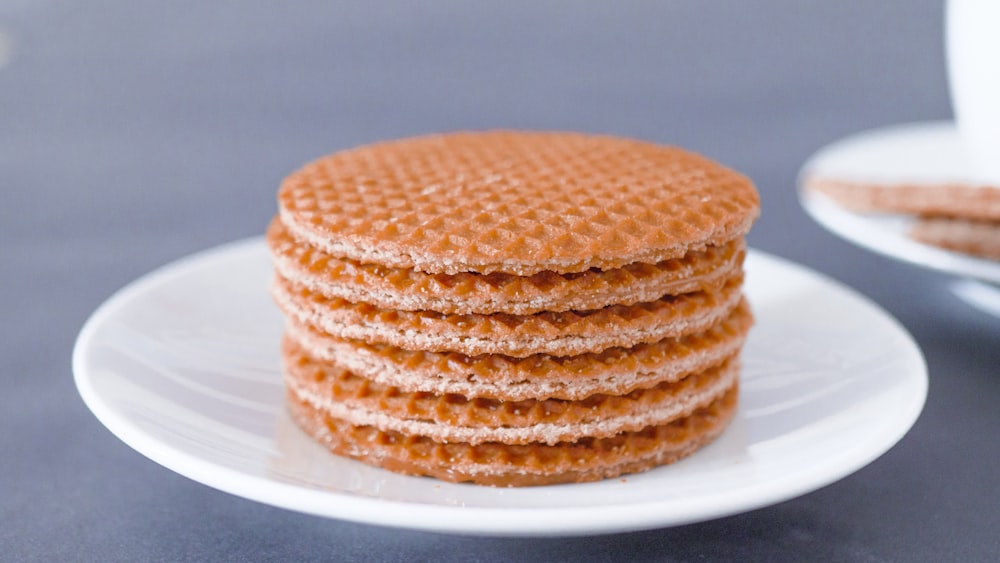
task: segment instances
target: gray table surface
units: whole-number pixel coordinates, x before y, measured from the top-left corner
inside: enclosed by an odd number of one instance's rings
[[[809,2],[782,0],[694,2],[372,2],[368,3],[164,2],[10,0],[0,3],[0,422],[0,560],[464,560],[696,560],[963,561],[995,559],[1000,551],[1000,439],[1000,321],[964,305],[948,292],[949,277],[867,253],[824,232],[803,214],[794,195],[797,170],[812,151],[846,134],[882,125],[950,117],[941,35],[943,6],[937,0]],[[812,267],[853,286],[885,307],[913,333],[929,362],[930,390],[924,413],[907,437],[877,461],[835,484],[782,504],[710,522],[652,531],[580,538],[520,539],[461,537],[375,527],[308,516],[230,496],[176,475],[127,448],[99,424],[75,393],[69,362],[75,335],[90,312],[116,289],[160,264],[201,249],[261,232],[275,208],[274,193],[283,175],[315,156],[359,143],[432,131],[494,127],[520,127],[608,132],[687,146],[741,170],[756,180],[763,197],[763,217],[749,238],[754,246]]]

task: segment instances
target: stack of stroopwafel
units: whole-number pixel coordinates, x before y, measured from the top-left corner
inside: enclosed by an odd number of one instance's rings
[[[718,436],[734,413],[738,395],[739,352],[753,320],[741,292],[746,233],[759,212],[758,196],[748,179],[703,158],[678,149],[617,138],[559,133],[491,132],[430,136],[365,146],[319,159],[286,178],[279,192],[279,213],[266,233],[277,270],[272,295],[289,320],[282,347],[290,411],[297,424],[336,453],[399,472],[493,485],[530,485],[599,479],[650,468],[684,457]]]

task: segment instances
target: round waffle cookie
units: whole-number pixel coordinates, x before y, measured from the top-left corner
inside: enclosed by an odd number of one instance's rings
[[[627,348],[613,347],[594,353],[569,356],[533,355],[523,358],[495,354],[467,355],[455,352],[433,352],[422,350],[408,350],[384,344],[374,344],[337,338],[322,331],[293,322],[288,323],[286,337],[319,362],[350,371],[381,385],[395,387],[404,391],[471,396],[508,401],[550,398],[580,400],[595,394],[620,395],[664,382],[672,382],[716,365],[740,351],[753,321],[748,304],[744,300],[728,318],[704,332]]]
[[[343,420],[355,426],[371,426],[383,431],[392,431],[410,435],[420,435],[444,442],[525,444],[535,442],[553,444],[588,437],[606,437],[627,431],[636,431],[651,425],[661,425],[686,416],[717,399],[735,384],[739,363],[732,357],[724,359],[721,364],[673,382],[665,382],[622,395],[593,394],[582,400],[570,401],[558,399],[507,401],[468,397],[456,394],[411,393],[362,378],[339,366],[318,361],[287,338],[284,346],[287,389],[292,395],[335,418]]]
[[[478,314],[450,315],[432,311],[399,311],[382,309],[366,303],[355,303],[339,298],[329,298],[277,277],[272,293],[279,307],[290,317],[300,323],[315,326],[334,336],[388,344],[412,350],[454,351],[472,355],[490,353],[522,357],[538,353],[569,355],[601,351],[610,347],[631,346],[703,331],[726,318],[741,300],[742,273],[729,280],[718,292],[701,291],[677,296],[664,296],[654,301],[628,305],[614,305],[590,311],[543,312],[532,315]]]
[[[717,290],[740,271],[745,255],[745,245],[742,239],[736,239],[725,244],[689,252],[682,257],[653,264],[635,263],[609,270],[589,270],[568,275],[546,270],[526,277],[498,272],[483,275],[473,272],[450,274],[431,274],[404,268],[394,268],[333,257],[319,249],[295,239],[279,220],[275,218],[267,232],[267,241],[275,258],[275,268],[282,277],[325,297],[372,304],[381,308],[410,311],[429,310],[453,314],[481,314],[504,313],[523,315],[547,311],[592,310],[615,304],[626,305],[656,300],[665,295]]]
[[[279,212],[266,232],[276,271],[271,293],[288,320],[282,351],[289,409],[296,424],[335,453],[398,472],[491,485],[537,485],[592,480],[648,469],[687,456],[722,433],[738,401],[739,355],[753,319],[742,291],[745,235],[759,212],[758,196],[748,179],[699,156],[674,148],[617,138],[564,133],[490,132],[430,136],[370,145],[321,158],[289,176],[278,191]]]
[[[564,133],[502,131],[428,136],[376,144],[336,153],[308,164],[284,180],[278,195],[280,220],[297,237],[331,255],[369,263],[433,273],[502,272],[525,276],[544,271],[566,273],[618,268],[635,263],[659,263],[711,245],[721,245],[745,234],[759,213],[759,198],[750,180],[700,156],[676,148],[611,137]]]
[[[639,431],[623,432],[607,438],[583,438],[574,442],[560,442],[553,445],[538,443],[515,445],[490,442],[479,444],[439,442],[427,437],[380,430],[373,426],[356,426],[334,417],[289,393],[289,407],[293,420],[307,433],[335,453],[404,474],[432,476],[442,480],[496,486],[531,486],[592,481],[643,471],[687,457],[719,436],[736,412],[738,389],[734,386],[721,397],[707,406],[695,410],[691,415],[663,425],[646,427]]]

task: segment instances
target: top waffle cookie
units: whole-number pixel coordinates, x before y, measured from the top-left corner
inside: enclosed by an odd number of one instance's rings
[[[622,267],[635,262],[655,263],[683,256],[689,251],[726,243],[746,233],[759,213],[759,197],[748,179],[697,155],[675,148],[619,138],[567,133],[515,132],[485,132],[429,136],[376,144],[336,153],[310,163],[284,180],[278,195],[281,220],[293,235],[335,257],[431,273],[502,272],[524,276],[544,271],[570,273]]]

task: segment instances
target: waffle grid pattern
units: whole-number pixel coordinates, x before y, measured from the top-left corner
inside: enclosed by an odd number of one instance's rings
[[[461,441],[475,444],[487,441],[514,443],[574,441],[581,436],[606,437],[624,431],[634,431],[650,425],[659,425],[684,416],[714,400],[735,384],[739,361],[729,357],[720,365],[688,376],[678,381],[662,383],[621,395],[595,394],[578,401],[556,399],[507,401],[452,394],[439,395],[425,392],[408,392],[360,377],[345,369],[313,359],[293,342],[286,339],[284,349],[287,388],[300,398],[355,425],[371,425],[381,429],[428,436],[440,441]]]
[[[412,312],[382,309],[366,303],[355,303],[339,298],[328,298],[276,276],[272,294],[280,308],[299,323],[316,327],[336,337],[388,344],[409,350],[454,351],[470,355],[489,353],[522,357],[540,353],[555,355],[574,355],[601,351],[611,347],[627,347],[695,333],[708,329],[724,319],[741,301],[742,273],[728,281],[720,291],[691,293],[628,306],[616,305],[590,311],[543,312],[530,315],[495,314],[491,315],[450,315],[429,311]]]
[[[623,139],[566,133],[520,133],[500,131],[433,136],[381,143],[333,154],[307,165],[284,180],[278,195],[280,218],[293,234],[333,256],[432,273],[503,272],[524,276],[547,270],[563,273],[615,268],[638,262],[655,263],[738,238],[748,231],[759,211],[759,199],[749,179],[682,149]]]
[[[728,318],[704,332],[627,348],[613,347],[594,353],[571,356],[556,356],[537,354],[522,358],[495,354],[467,355],[455,352],[432,352],[424,350],[407,350],[389,345],[339,339],[315,329],[292,322],[288,324],[287,337],[320,361],[336,365],[375,382],[411,392],[452,393],[468,396],[515,401],[526,399],[556,398],[570,400],[580,400],[597,393],[620,395],[667,381],[675,381],[692,373],[712,367],[741,348],[754,321],[749,306],[744,300]]]
[[[514,445],[491,442],[476,445],[438,442],[423,436],[381,431],[371,426],[354,426],[330,416],[293,396],[289,396],[289,406],[293,418],[301,428],[335,453],[401,473],[430,476],[449,482],[466,482],[494,486],[531,486],[593,481],[645,470],[683,458],[715,439],[730,421],[736,410],[738,389],[733,388],[718,400],[686,417],[661,426],[650,426],[636,432],[624,432],[608,438],[584,438],[575,442],[562,442],[552,445],[537,444]]]
[[[560,274],[548,270],[525,277],[496,272],[486,275],[469,272],[454,274],[428,274],[404,268],[393,268],[333,257],[314,247],[294,239],[276,219],[268,229],[267,241],[275,258],[275,266],[279,275],[324,296],[372,304],[382,308],[412,311],[426,310],[454,314],[481,314],[504,313],[523,315],[546,311],[591,310],[616,304],[626,305],[655,300],[664,295],[717,290],[741,268],[745,255],[745,245],[740,238],[722,246],[710,246],[703,250],[690,252],[683,257],[654,264],[636,263],[605,271],[593,269],[575,274]]]

